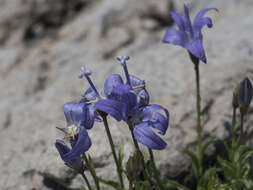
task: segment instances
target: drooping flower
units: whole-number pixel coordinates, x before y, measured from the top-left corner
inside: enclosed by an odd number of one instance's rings
[[[73,102],[69,102],[64,104],[64,112],[68,127],[69,126],[74,125],[78,126],[82,126],[86,128],[87,129],[91,129],[93,126],[96,116],[94,104],[87,103],[83,100],[81,100],[81,101],[77,103]]]
[[[185,4],[184,7],[185,16],[183,16],[176,12],[172,12],[170,13],[173,19],[177,25],[178,26],[178,30],[174,28],[171,28],[167,29],[166,33],[163,39],[163,42],[181,46],[185,48],[192,54],[203,62],[206,63],[206,57],[204,49],[202,44],[203,38],[201,31],[204,26],[207,25],[209,29],[213,26],[211,18],[203,16],[210,10],[214,10],[219,11],[215,8],[209,8],[201,10],[196,16],[192,24],[190,19],[188,7]]]
[[[82,165],[82,160],[80,156],[84,153],[89,149],[91,145],[91,141],[85,128],[83,127],[82,126],[80,130],[77,134],[77,136],[73,137],[70,141],[72,149],[71,149],[61,140],[56,140],[56,141],[55,145],[60,155],[62,160],[69,166],[75,169],[81,169]]]
[[[164,140],[157,135],[152,129],[157,130],[159,134],[164,135],[165,135],[166,132],[168,128],[169,122],[169,114],[168,110],[159,105],[155,104],[151,104],[151,105],[146,106],[142,109],[139,111],[139,115],[136,115],[136,117],[142,117],[134,120],[137,121],[134,125],[134,136],[136,140],[137,140],[144,145],[152,149],[161,150],[165,148],[167,144]],[[161,111],[165,113],[165,114],[160,113],[159,111]],[[141,122],[138,123],[138,120],[140,120],[141,118]]]

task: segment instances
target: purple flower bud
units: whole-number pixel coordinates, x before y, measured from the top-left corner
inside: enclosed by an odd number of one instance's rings
[[[253,96],[253,92],[252,85],[249,79],[247,77],[241,82],[240,87],[238,93],[238,101],[240,108],[241,112],[246,113],[251,102]]]

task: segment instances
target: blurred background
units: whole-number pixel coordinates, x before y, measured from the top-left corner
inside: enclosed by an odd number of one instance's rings
[[[253,0],[193,0],[189,1],[177,0],[0,0],[0,154],[0,187],[4,190],[22,190],[79,189],[82,183],[82,179],[65,166],[59,156],[54,146],[55,139],[63,136],[55,127],[66,127],[62,106],[68,101],[78,100],[88,87],[87,81],[78,79],[80,67],[84,65],[93,71],[92,80],[102,92],[104,80],[112,73],[124,74],[121,67],[114,57],[118,55],[128,55],[132,58],[128,63],[129,72],[145,80],[151,96],[151,103],[161,104],[169,110],[171,116],[170,127],[164,137],[169,146],[163,151],[155,152],[155,156],[165,179],[185,180],[185,172],[190,170],[190,160],[179,151],[183,148],[194,146],[195,142],[195,78],[193,66],[188,57],[187,53],[183,48],[161,43],[167,27],[175,27],[169,14],[170,10],[183,13],[183,3],[189,5],[192,20],[199,10],[209,7],[217,7],[220,12],[211,11],[207,14],[213,19],[213,29],[203,28],[204,44],[208,63],[200,65],[202,104],[204,110],[205,136],[215,136],[221,139],[227,137],[231,118],[231,99],[234,86],[247,76],[253,81]],[[97,169],[98,175],[110,179],[116,178],[115,168],[104,130],[103,125],[98,123],[89,132],[93,144],[89,152],[95,160]],[[128,135],[128,129],[124,123],[119,124],[110,118],[110,125],[116,146],[124,144],[125,161],[133,150],[131,139]],[[249,127],[253,120],[249,117],[247,127]],[[249,145],[253,144],[248,140]]]

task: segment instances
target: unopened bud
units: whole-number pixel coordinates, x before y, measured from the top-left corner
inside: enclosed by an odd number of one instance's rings
[[[243,115],[247,113],[249,105],[250,105],[253,95],[253,90],[252,85],[249,79],[247,77],[240,83],[240,87],[238,93],[238,102],[240,109],[242,115],[243,113]]]
[[[129,181],[132,182],[136,180],[136,181],[143,180],[144,175],[143,174],[144,170],[142,162],[143,157],[141,153],[139,151],[135,151],[133,156],[130,156],[126,164],[126,174]]]

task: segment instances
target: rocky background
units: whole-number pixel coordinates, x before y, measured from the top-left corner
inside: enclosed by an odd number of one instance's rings
[[[113,73],[123,73],[120,64],[115,60],[115,55],[130,55],[131,59],[128,64],[129,72],[138,76],[146,81],[147,87],[151,95],[151,102],[161,104],[169,109],[171,116],[170,127],[165,137],[168,144],[166,150],[155,153],[164,178],[185,180],[186,174],[190,169],[190,160],[179,151],[184,147],[194,147],[196,135],[194,130],[195,124],[195,78],[192,65],[185,50],[179,47],[161,43],[166,28],[174,25],[168,13],[174,10],[182,12],[183,4],[188,2],[192,17],[201,9],[208,7],[215,7],[219,9],[219,14],[214,11],[207,14],[213,19],[214,25],[212,29],[204,28],[204,45],[209,63],[200,65],[201,78],[202,105],[204,110],[205,136],[215,136],[221,139],[225,138],[229,133],[225,130],[230,126],[231,114],[231,100],[233,88],[247,75],[253,82],[253,0],[194,0],[190,1],[176,0],[0,0],[0,144],[0,187],[4,190],[20,190],[79,189],[82,183],[82,179],[65,166],[56,151],[54,144],[56,138],[61,138],[62,134],[54,127],[65,127],[65,121],[62,106],[65,102],[79,99],[88,85],[86,81],[77,79],[82,64],[93,71],[92,80],[102,91],[105,78]],[[113,160],[102,124],[96,124],[93,129],[89,131],[93,144],[89,152],[95,159],[98,175],[110,179],[116,178],[115,168]],[[117,146],[124,144],[126,160],[133,149],[131,139],[129,138],[126,125],[116,123],[112,118],[110,122],[114,140]],[[253,117],[248,117],[248,128],[253,121]]]

